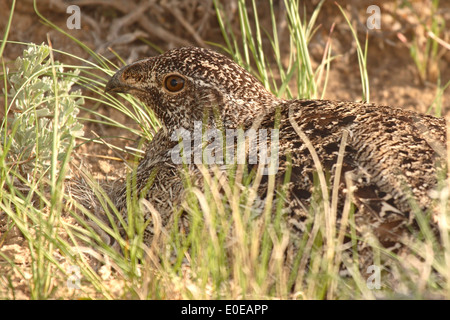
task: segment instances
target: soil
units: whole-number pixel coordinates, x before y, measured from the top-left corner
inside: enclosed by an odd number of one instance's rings
[[[81,0],[77,1],[39,0],[37,8],[41,15],[53,23],[61,32],[46,24],[36,13],[31,0],[17,1],[12,24],[8,39],[14,41],[40,43],[51,41],[53,48],[65,51],[86,59],[92,60],[85,50],[78,45],[64,33],[75,37],[91,49],[121,66],[113,51],[128,63],[141,58],[158,54],[157,48],[164,50],[183,45],[207,46],[211,42],[225,44],[210,0],[167,1]],[[364,43],[367,30],[369,43],[367,60],[371,102],[410,109],[426,113],[436,98],[438,77],[442,87],[450,80],[450,31],[448,27],[438,35],[447,46],[439,45],[436,58],[425,63],[427,72],[421,76],[409,50],[415,42],[423,52],[428,38],[424,25],[430,25],[433,17],[450,26],[450,2],[442,0],[438,10],[432,17],[431,0],[408,1],[413,7],[402,6],[403,1],[359,1],[347,0],[338,2],[346,11],[358,33],[360,44]],[[349,27],[334,1],[325,1],[316,22],[317,29],[310,42],[310,53],[315,67],[321,62],[332,25],[334,29],[331,35],[332,54],[336,56],[332,63],[325,95],[325,99],[346,100],[361,100],[361,84],[355,42]],[[23,273],[7,268],[8,265],[0,255],[0,298],[30,299],[28,281],[31,276],[30,263],[30,252],[26,241],[17,229],[7,230],[7,218],[0,213],[0,252],[14,261]],[[88,165],[96,178],[119,177],[124,167],[122,161],[110,160],[106,157],[118,157],[115,152],[101,144],[88,143],[77,149],[77,153]],[[89,138],[97,134],[109,142],[122,147],[137,144],[127,131],[121,132],[114,128],[86,121],[85,132]],[[381,8],[381,28],[372,30],[366,29],[366,21],[370,15],[365,11],[373,3]],[[74,4],[81,8],[81,29],[68,30],[66,22],[70,15],[66,11],[67,7]],[[139,127],[117,111],[103,106],[86,105],[128,126]],[[237,6],[236,1],[222,1],[233,29],[239,33]],[[6,46],[3,58],[7,65],[23,53],[24,46],[10,43]],[[0,0],[0,32],[3,36],[13,0]],[[115,287],[120,296],[121,283],[111,275],[106,263],[97,270],[107,285]],[[287,20],[279,19],[281,48],[285,54],[289,51]],[[258,9],[262,26],[271,31],[269,11],[265,1]],[[450,113],[450,88],[441,96],[442,116]],[[318,1],[305,1],[305,10],[309,19]],[[54,295],[60,298],[78,298],[74,291],[64,290]],[[68,63],[80,64],[77,60],[56,53],[55,59]],[[277,14],[281,17],[283,13],[282,1],[274,1]],[[9,274],[10,284],[6,284],[2,274]],[[7,289],[8,285],[15,288],[13,297]],[[265,38],[264,48],[270,48],[270,42]],[[123,136],[129,139],[107,138],[112,136]],[[84,117],[93,117],[92,113],[85,113]]]

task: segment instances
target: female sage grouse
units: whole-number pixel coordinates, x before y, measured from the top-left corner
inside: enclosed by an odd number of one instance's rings
[[[317,100],[284,100],[273,95],[253,76],[230,59],[209,49],[190,47],[172,49],[161,55],[138,61],[122,68],[107,83],[105,92],[128,93],[140,99],[153,110],[163,126],[150,143],[137,169],[137,190],[152,203],[161,216],[164,223],[170,220],[174,210],[183,201],[183,164],[174,157],[174,150],[179,150],[181,132],[195,135],[199,125],[208,130],[217,129],[227,133],[240,129],[246,133],[252,129],[255,133],[266,132],[265,137],[277,148],[268,150],[271,159],[276,154],[275,164],[270,169],[266,164],[259,190],[260,199],[264,202],[269,174],[274,174],[277,185],[285,184],[287,189],[286,198],[287,221],[292,230],[304,231],[307,218],[313,214],[309,208],[318,183],[318,171],[322,172],[331,191],[339,159],[338,203],[337,218],[338,224],[346,195],[351,191],[355,209],[355,225],[358,233],[371,232],[385,248],[396,247],[404,233],[416,224],[413,209],[433,213],[433,205],[430,193],[436,188],[440,169],[445,162],[446,148],[445,123],[443,119],[395,108],[364,103]],[[192,158],[184,158],[201,183],[194,151],[200,147],[189,143],[184,151]],[[123,213],[126,209],[126,190],[124,186],[116,191],[111,198]],[[250,161],[250,150],[240,150],[248,155],[248,169],[258,169],[258,162]],[[271,139],[275,129],[278,134],[277,140]],[[151,238],[151,228],[149,227],[147,240]],[[219,166],[226,162],[220,157]],[[258,137],[258,147],[263,144]],[[287,171],[290,177],[286,182]]]

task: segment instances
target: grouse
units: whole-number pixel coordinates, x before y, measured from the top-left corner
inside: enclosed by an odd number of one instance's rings
[[[266,130],[268,138],[272,132],[277,132],[277,140],[272,140],[271,157],[277,156],[272,172],[266,171],[257,192],[263,202],[267,193],[267,177],[273,173],[277,185],[286,185],[285,202],[289,225],[299,233],[305,230],[304,224],[313,211],[308,209],[318,186],[318,171],[328,178],[326,185],[331,189],[330,182],[337,180],[338,201],[337,218],[338,224],[346,196],[351,192],[355,209],[354,218],[356,231],[361,234],[369,231],[377,237],[382,246],[394,249],[411,227],[417,225],[414,209],[433,213],[433,200],[430,194],[437,188],[439,172],[444,172],[446,160],[446,128],[444,119],[392,107],[359,102],[347,102],[323,100],[287,100],[277,97],[266,89],[255,77],[229,58],[210,49],[191,47],[183,47],[170,50],[161,55],[138,61],[122,68],[107,83],[105,91],[111,93],[128,93],[139,99],[154,111],[162,126],[148,146],[144,157],[140,162],[136,171],[136,188],[159,212],[164,223],[170,220],[183,198],[183,164],[174,160],[174,151],[180,143],[180,131],[194,133],[199,123],[208,129],[255,131]],[[111,196],[119,210],[126,212],[126,187],[122,186]],[[199,184],[203,184],[194,160],[189,165]],[[247,161],[249,170],[255,170],[259,163]],[[146,240],[151,239],[152,230],[149,225]],[[194,149],[199,147],[190,145]]]

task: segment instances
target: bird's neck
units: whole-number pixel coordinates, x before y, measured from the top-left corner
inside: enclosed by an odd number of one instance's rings
[[[223,127],[233,129],[251,126],[253,122],[266,114],[274,111],[276,107],[282,104],[284,100],[271,95],[266,98],[261,98],[258,100],[249,99],[249,100],[236,101],[225,106],[222,111],[222,117]]]
[[[205,129],[232,129],[245,128],[252,125],[256,121],[266,114],[272,112],[278,106],[286,101],[271,95],[266,98],[241,100],[226,100],[219,104],[218,103],[210,104],[207,108],[205,104],[200,108],[183,117],[168,117],[161,119],[166,131],[169,135],[180,130],[192,132],[201,125]]]

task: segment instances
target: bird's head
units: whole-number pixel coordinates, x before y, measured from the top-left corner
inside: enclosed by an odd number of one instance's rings
[[[261,83],[244,69],[230,59],[212,50],[193,47],[184,47],[168,51],[164,54],[135,62],[122,68],[110,79],[105,88],[105,92],[112,92],[129,93],[140,99],[152,109],[169,131],[179,128],[191,129],[195,121],[202,121],[207,112],[212,122],[218,115],[224,125],[228,127],[235,127],[243,121],[259,114],[276,103],[277,98],[267,91]]]

